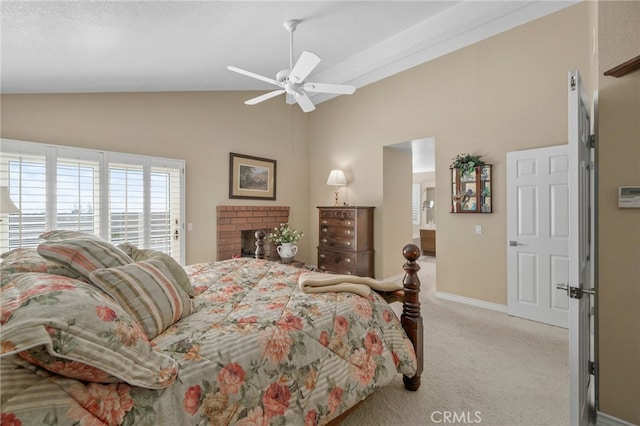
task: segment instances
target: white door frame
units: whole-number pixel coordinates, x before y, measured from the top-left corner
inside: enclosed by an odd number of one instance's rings
[[[570,387],[570,425],[576,426],[594,425],[596,416],[595,397],[595,377],[597,369],[590,360],[594,349],[595,334],[592,334],[592,296],[595,297],[593,259],[594,253],[594,191],[593,160],[590,113],[583,90],[582,82],[579,71],[575,70],[568,73],[568,133],[570,170],[569,175],[571,222],[571,237],[569,241],[569,281],[563,286],[571,296],[569,300],[569,365]]]

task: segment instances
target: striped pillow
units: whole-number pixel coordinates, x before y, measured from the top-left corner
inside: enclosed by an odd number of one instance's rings
[[[148,249],[140,249],[129,243],[123,243],[116,246],[121,249],[135,261],[140,261],[152,259],[157,259],[162,261],[166,265],[177,282],[180,286],[189,296],[193,296],[193,291],[190,280],[184,269],[177,261],[167,254],[156,250]]]
[[[37,250],[40,255],[44,258],[58,262],[74,270],[85,281],[90,282],[89,274],[96,269],[115,267],[133,263],[133,260],[124,252],[109,242],[96,238],[89,237],[84,239],[80,238],[60,241],[49,241],[39,244]]]
[[[152,339],[174,323],[192,313],[192,307],[191,300],[187,294],[178,284],[168,268],[163,262],[157,259],[151,259],[113,268],[95,270],[90,275],[91,282],[103,290],[113,298],[131,315],[138,321],[148,337]]]

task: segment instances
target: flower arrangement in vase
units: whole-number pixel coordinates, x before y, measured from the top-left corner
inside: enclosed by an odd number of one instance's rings
[[[281,258],[283,263],[288,263],[292,262],[299,248],[295,245],[304,234],[304,233],[291,227],[290,223],[281,223],[279,227],[275,227],[271,233],[266,237],[270,242],[277,245],[277,251]]]

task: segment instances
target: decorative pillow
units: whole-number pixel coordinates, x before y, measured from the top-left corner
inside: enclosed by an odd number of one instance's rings
[[[129,243],[124,243],[116,246],[121,249],[135,261],[140,261],[152,259],[156,259],[161,260],[170,271],[177,282],[180,286],[189,296],[193,296],[193,291],[191,282],[183,267],[173,258],[167,254],[156,250],[148,249],[140,249]]]
[[[96,238],[82,238],[59,241],[49,241],[39,244],[37,250],[40,255],[47,259],[53,260],[66,266],[78,273],[80,277],[90,283],[89,275],[94,269],[116,267],[134,262],[128,255],[114,245],[106,241]]]
[[[90,275],[91,281],[114,299],[137,320],[144,330],[147,336],[152,339],[174,323],[192,313],[191,299],[179,286],[168,269],[163,262],[157,259],[152,259],[114,268],[94,270]]]
[[[39,238],[48,241],[61,241],[73,239],[85,239],[90,238],[99,239],[103,240],[101,238],[92,234],[82,232],[78,231],[66,230],[51,230],[53,231],[48,231],[40,235]]]
[[[57,262],[46,259],[38,254],[36,248],[18,248],[4,253],[0,257],[2,261],[0,264],[0,282],[10,274],[28,272],[40,272],[66,276],[73,278],[78,278],[81,276],[71,269]]]
[[[0,289],[0,327],[2,338],[0,356],[16,354],[50,371],[75,379],[100,382],[124,381],[132,385],[152,389],[165,388],[175,380],[178,369],[177,363],[168,356],[154,351],[140,326],[118,305],[101,291],[90,284],[66,277],[42,273],[12,274]]]

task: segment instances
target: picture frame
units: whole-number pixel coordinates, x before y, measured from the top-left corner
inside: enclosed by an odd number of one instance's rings
[[[251,199],[276,200],[276,170],[277,162],[274,160],[230,152],[229,175],[229,198],[234,199]]]

